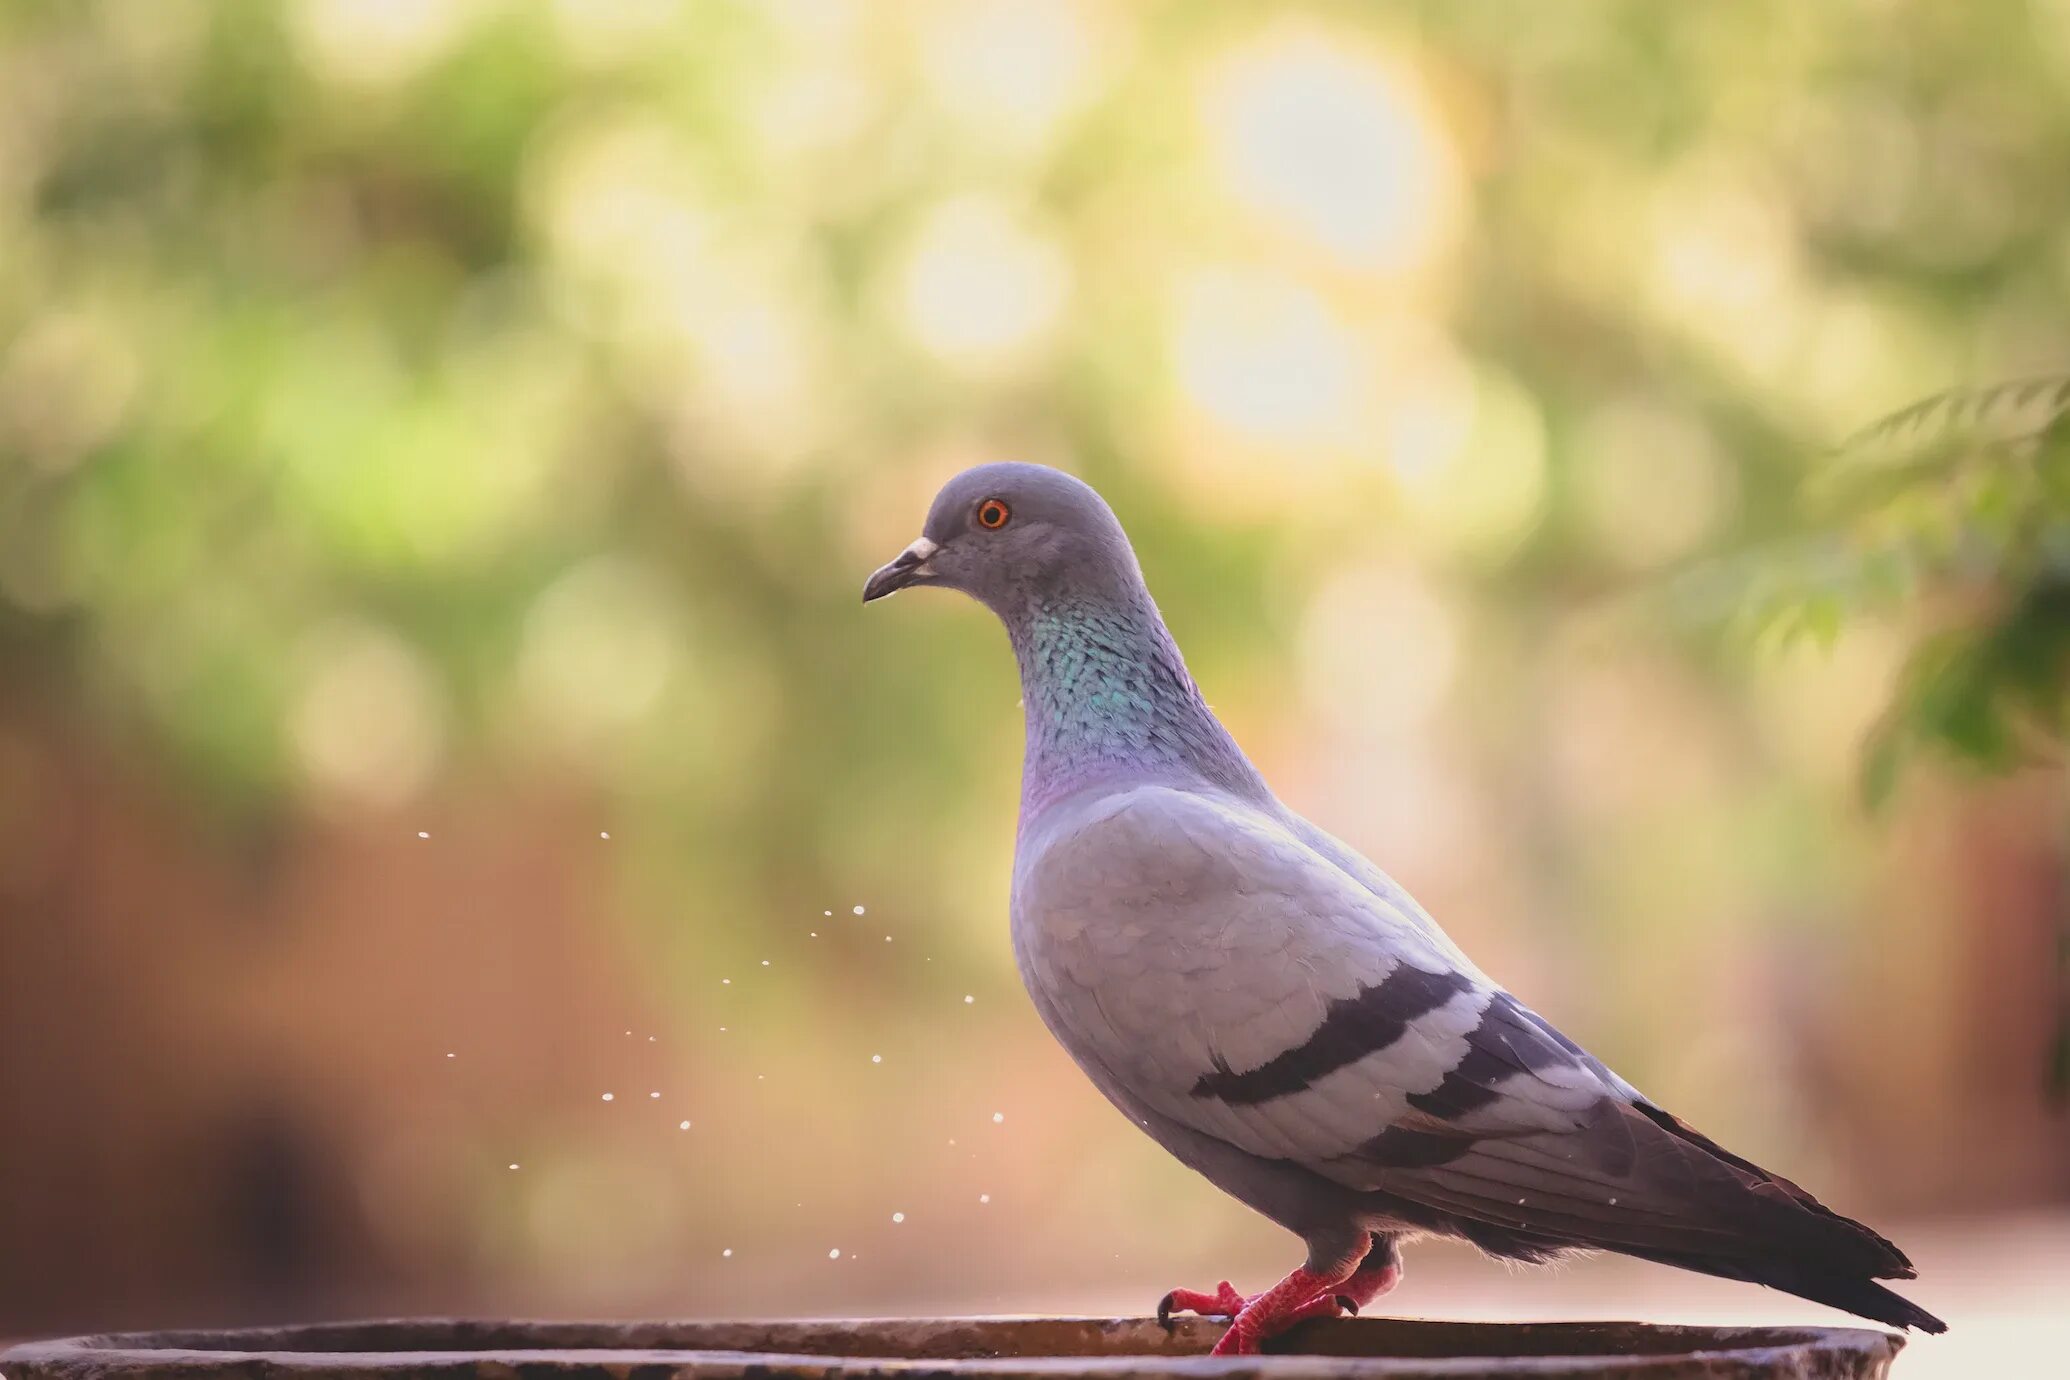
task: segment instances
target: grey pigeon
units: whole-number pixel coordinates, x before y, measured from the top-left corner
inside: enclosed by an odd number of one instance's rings
[[[1397,882],[1280,802],[1207,706],[1150,596],[1127,538],[1107,504],[1084,482],[1038,465],[1000,463],[966,470],[940,490],[919,539],[867,580],[865,603],[909,586],[940,585],[974,596],[1003,620],[1020,668],[1027,737],[1010,913],[1013,946],[1022,978],[1045,1024],[1104,1095],[1183,1163],[1305,1241],[1306,1262],[1262,1295],[1174,1290],[1159,1306],[1232,1316],[1216,1353],[1246,1353],[1300,1319],[1359,1310],[1400,1280],[1400,1242],[1422,1234],[1462,1238],[1500,1258],[1539,1263],[1576,1249],[1601,1249],[1782,1290],[1890,1324],[1943,1332],[1944,1323],[1874,1281],[1914,1277],[1905,1255],[1869,1228],[1829,1210],[1797,1185],[1733,1154],[1659,1107],[1480,971]]]

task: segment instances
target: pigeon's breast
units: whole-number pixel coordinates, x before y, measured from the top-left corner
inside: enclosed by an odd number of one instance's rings
[[[1123,971],[1141,961],[1148,950],[1190,946],[1228,938],[1200,902],[1235,897],[1251,888],[1245,854],[1219,829],[1200,827],[1201,796],[1164,785],[1135,785],[1120,788],[1087,790],[1047,808],[1023,831],[1017,850],[1011,911],[1017,955],[1066,946],[1092,952]],[[1229,806],[1215,801],[1213,821]]]

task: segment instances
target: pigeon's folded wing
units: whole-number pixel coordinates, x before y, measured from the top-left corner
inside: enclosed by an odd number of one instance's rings
[[[1388,902],[1268,816],[1222,797],[1151,786],[1113,795],[1038,841],[1017,877],[1020,962],[1066,1029],[1066,1043],[1083,1048],[1157,1111],[1256,1155],[1295,1162],[1351,1188],[1377,1187],[1390,1169],[1451,1159],[1477,1139],[1579,1129],[1622,1086],[1463,960],[1423,916]]]

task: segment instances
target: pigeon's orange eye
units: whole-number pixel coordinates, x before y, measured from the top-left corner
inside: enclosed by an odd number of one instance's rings
[[[1006,525],[1010,517],[1010,510],[1002,500],[995,498],[985,499],[979,506],[976,515],[979,524],[989,530],[998,530]]]

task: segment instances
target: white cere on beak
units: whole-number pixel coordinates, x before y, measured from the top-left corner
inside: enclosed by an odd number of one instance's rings
[[[896,558],[872,574],[864,584],[863,601],[867,603],[890,594],[905,587],[915,579],[931,577],[933,573],[929,561],[939,550],[939,544],[923,536],[915,540]]]

